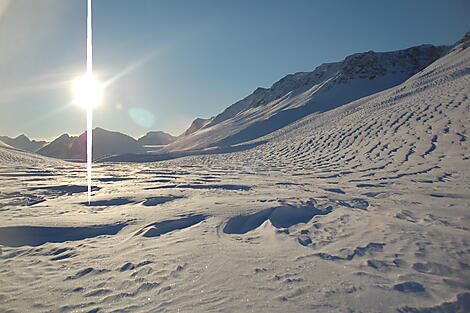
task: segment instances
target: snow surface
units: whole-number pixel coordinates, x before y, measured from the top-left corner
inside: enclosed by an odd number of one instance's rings
[[[0,145],[0,215],[0,311],[11,312],[470,312],[470,175],[469,171],[470,51],[465,40],[445,56],[403,82],[389,89],[377,86],[381,91],[361,98],[325,112],[315,111],[273,132],[260,136],[229,153],[204,153],[161,162],[139,163],[99,163],[94,165],[94,193],[91,205],[86,204],[85,169],[83,165],[49,159]],[[316,92],[307,90],[290,95],[289,107],[300,107]],[[261,109],[268,115],[275,107],[273,102],[269,107],[244,109],[244,117],[256,119]],[[201,134],[230,120],[220,118],[217,124],[203,127],[192,135]],[[198,137],[196,146],[204,146],[217,136]],[[354,91],[345,85],[333,84],[339,92]],[[344,102],[349,95],[338,95]]]

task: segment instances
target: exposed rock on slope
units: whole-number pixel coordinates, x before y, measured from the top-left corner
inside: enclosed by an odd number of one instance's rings
[[[312,114],[286,127],[261,138],[268,143],[246,152],[243,158],[246,162],[278,162],[306,167],[320,167],[332,177],[346,177],[349,172],[362,167],[377,167],[375,175],[365,175],[357,184],[372,185],[381,184],[396,176],[405,177],[420,173],[426,176],[455,175],[462,176],[457,168],[467,168],[469,147],[468,140],[469,111],[470,53],[467,40],[458,44],[451,52],[398,86],[349,103],[339,108],[320,114]],[[392,174],[397,168],[406,169],[405,174]]]

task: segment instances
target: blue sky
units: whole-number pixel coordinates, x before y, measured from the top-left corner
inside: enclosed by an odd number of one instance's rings
[[[310,71],[322,63],[342,60],[346,55],[370,50],[379,51],[391,51],[425,43],[438,44],[452,44],[470,30],[470,2],[466,0],[345,1],[205,0],[192,1],[164,0],[94,0],[94,73],[102,81],[114,80],[105,91],[104,101],[94,114],[94,125],[128,134],[137,137],[151,130],[163,130],[176,135],[182,132],[194,118],[213,116],[259,87],[268,87],[287,74],[302,71]],[[79,134],[86,128],[85,111],[71,102],[71,81],[85,71],[86,0],[0,0],[0,134],[14,136],[24,133],[33,138],[52,139],[63,133]],[[140,120],[143,111],[146,118]]]

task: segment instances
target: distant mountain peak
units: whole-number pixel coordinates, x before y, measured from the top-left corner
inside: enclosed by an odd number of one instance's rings
[[[42,141],[30,140],[25,134],[21,134],[14,138],[13,138],[6,136],[0,136],[0,140],[1,140],[8,145],[13,147],[24,151],[35,152],[48,143],[46,141]]]
[[[458,41],[455,45],[455,47],[462,47],[460,48],[465,49],[469,47],[470,45],[470,31],[466,33],[463,38]]]
[[[142,146],[133,138],[120,132],[110,131],[99,127],[93,128],[93,158],[98,158],[109,155],[129,153],[137,153],[143,151]],[[67,133],[63,134],[50,143],[39,150],[38,153],[42,155],[58,158],[67,159],[79,159],[84,160],[86,155],[86,139],[87,141],[86,131],[79,136],[71,136]]]
[[[25,134],[21,134],[14,138],[15,139],[20,140],[18,139],[24,140],[31,141]]]
[[[187,136],[197,131],[205,126],[211,122],[213,118],[203,119],[205,118],[196,118],[191,124],[189,128],[183,133],[183,136]],[[260,87],[256,91],[255,89],[255,93],[260,89],[265,89]]]
[[[138,139],[138,142],[142,145],[150,146],[151,145],[166,145],[176,140],[176,137],[173,136],[165,132],[161,131],[149,131],[143,136]]]
[[[162,134],[167,134],[166,132],[162,131],[150,131],[145,134],[147,135]]]
[[[54,140],[54,141],[59,140],[68,139],[72,137],[67,133],[65,133],[59,136],[59,137]]]

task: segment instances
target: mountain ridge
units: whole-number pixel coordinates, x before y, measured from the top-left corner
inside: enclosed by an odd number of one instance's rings
[[[99,127],[93,128],[93,159],[116,154],[135,153],[140,153],[144,152],[142,145],[135,139],[125,134],[118,132],[106,130]],[[86,131],[78,136],[71,136],[67,134],[63,134],[54,140],[49,144],[40,149],[37,153],[45,156],[66,159],[71,159],[86,160]]]
[[[47,141],[42,141],[32,140],[25,135],[26,134],[22,134],[18,136],[13,138],[8,136],[0,136],[0,140],[9,145],[24,151],[32,152],[36,152],[37,151],[47,144]]]
[[[269,88],[258,87],[253,93],[229,106],[205,125],[196,131],[180,138],[166,147],[164,151],[180,151],[220,146],[228,146],[253,140],[285,126],[309,114],[316,112],[323,112],[355,100],[398,85],[447,53],[452,46],[421,45],[405,49],[388,52],[376,52],[370,51],[353,54],[339,62],[322,64],[310,72],[301,72],[287,75],[276,82]]]

